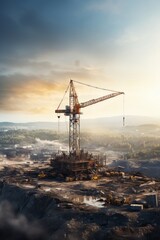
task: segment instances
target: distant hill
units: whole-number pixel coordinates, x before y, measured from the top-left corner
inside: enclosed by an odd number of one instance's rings
[[[20,128],[25,129],[55,129],[57,127],[57,123],[55,122],[34,122],[22,123],[6,122],[0,122],[0,128],[12,128],[17,129],[15,128],[22,129]]]
[[[122,116],[116,116],[114,117],[99,118],[91,119],[81,119],[81,129],[87,131],[87,130],[92,131],[100,131],[104,129],[113,128],[122,128],[123,124],[123,121]],[[153,118],[149,117],[133,116],[126,116],[126,122],[125,124],[126,128],[135,128],[133,127],[138,126],[139,130],[147,130],[154,129],[160,126],[160,119]],[[0,128],[23,129],[51,129],[56,131],[58,127],[58,123],[56,122],[30,122],[24,123],[4,122],[0,122]],[[68,123],[64,122],[60,122],[60,127],[62,131],[67,129],[67,127]]]
[[[111,117],[92,119],[85,119],[81,121],[81,127],[85,129],[86,128],[90,129],[91,128],[95,127],[100,128],[122,128],[123,126],[123,117],[121,116],[114,116],[116,117]],[[125,125],[126,127],[130,127],[141,126],[141,128],[153,129],[151,127],[160,126],[160,119],[147,117],[135,116],[126,116],[125,119]]]

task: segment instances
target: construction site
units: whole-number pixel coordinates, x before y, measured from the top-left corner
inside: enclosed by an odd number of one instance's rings
[[[9,160],[0,164],[0,206],[5,213],[0,223],[0,227],[4,229],[11,229],[13,233],[11,237],[1,239],[16,239],[18,235],[22,236],[27,233],[28,239],[78,239],[90,240],[107,239],[158,239],[159,235],[160,217],[159,201],[160,187],[160,180],[156,178],[151,178],[137,172],[127,173],[117,168],[104,167],[98,170],[97,174],[100,179],[68,181],[62,177],[55,176],[49,161],[45,161],[43,164],[30,162],[26,163],[22,161]],[[21,225],[21,216],[25,217],[25,225]],[[12,223],[17,222],[16,229]],[[7,211],[9,215],[9,219],[6,215]],[[13,237],[16,232],[16,238]],[[35,225],[35,230],[32,229]],[[26,231],[26,224],[28,227]]]
[[[124,92],[115,91],[107,95],[81,103],[79,102],[73,80],[71,80],[66,90],[65,95],[69,90],[69,105],[64,109],[60,109],[62,100],[55,111],[59,121],[61,113],[69,118],[69,151],[59,151],[53,154],[49,154],[49,149],[43,150],[40,155],[33,154],[30,147],[20,148],[14,148],[18,155],[13,154],[13,149],[11,149],[12,158],[8,148],[2,151],[0,162],[0,208],[9,214],[1,216],[0,220],[0,228],[8,229],[11,228],[11,236],[4,231],[4,239],[42,239],[57,240],[61,239],[74,240],[124,239],[129,240],[140,239],[144,240],[151,239],[159,239],[160,213],[159,205],[160,203],[160,179],[157,177],[150,177],[138,171],[128,171],[128,168],[121,165],[116,164],[116,160],[110,165],[108,159],[102,155],[97,154],[81,149],[80,144],[80,119],[81,109],[97,103],[120,95],[124,95]],[[122,118],[123,126],[125,125],[125,118],[123,114]],[[116,157],[117,163],[121,162]],[[37,148],[37,144],[33,147]],[[6,154],[11,157],[6,157]]]

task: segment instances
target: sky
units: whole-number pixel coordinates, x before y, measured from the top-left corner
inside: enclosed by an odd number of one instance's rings
[[[125,101],[121,95],[83,109],[83,118],[91,118],[108,117],[122,115],[125,108],[125,115],[132,115],[156,117],[160,117],[159,105],[160,101],[160,69],[159,65],[160,61],[160,0],[154,0],[38,0],[0,0],[0,121],[24,122],[39,121],[56,121],[57,117],[54,111],[58,106],[71,79],[84,83],[102,88],[125,92]],[[80,103],[94,98],[103,96],[110,93],[110,92],[92,88],[75,83],[75,86]],[[63,109],[68,103],[68,92],[61,106]]]

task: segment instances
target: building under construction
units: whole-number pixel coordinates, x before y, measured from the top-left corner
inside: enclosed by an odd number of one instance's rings
[[[76,153],[71,153],[67,155],[68,154],[63,153],[59,155],[55,155],[57,156],[53,159],[52,158],[51,164],[54,169],[55,172],[65,177],[69,176],[76,180],[90,179],[94,178],[97,174],[97,170],[99,165],[98,162],[95,157],[87,152],[86,153],[81,150],[79,155],[76,155]]]
[[[55,111],[58,115],[59,119],[62,112],[64,115],[69,117],[69,154],[63,153],[54,157],[56,158],[51,159],[51,164],[57,174],[61,174],[65,176],[74,176],[76,180],[76,178],[80,178],[85,175],[89,176],[91,174],[95,174],[97,170],[100,163],[99,159],[91,154],[87,153],[80,149],[80,119],[81,109],[105,100],[115,97],[119,95],[124,94],[124,92],[120,92],[106,89],[102,89],[113,92],[106,95],[98,98],[89,100],[85,102],[79,103],[78,97],[75,89],[74,82],[75,82],[92,87],[96,88],[101,89],[101,88],[96,87],[75,81],[71,80],[65,92],[65,95],[69,90],[69,105],[66,106],[65,109],[60,109],[61,101],[58,107]],[[123,118],[123,125],[124,123],[124,116]]]

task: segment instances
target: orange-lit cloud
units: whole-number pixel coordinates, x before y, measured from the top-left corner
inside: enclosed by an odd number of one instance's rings
[[[76,79],[85,81],[85,79],[92,79],[93,84],[95,80],[95,75],[97,74],[97,70],[92,67],[82,67],[71,71],[69,68],[67,72],[60,71],[62,72],[55,72],[53,71],[47,75],[42,75],[38,76],[32,75],[16,74],[5,76],[0,76],[0,83],[1,87],[0,92],[0,110],[4,112],[27,112],[31,114],[44,114],[50,111],[52,106],[57,107],[69,83],[69,75]],[[83,87],[79,86],[80,90]]]

